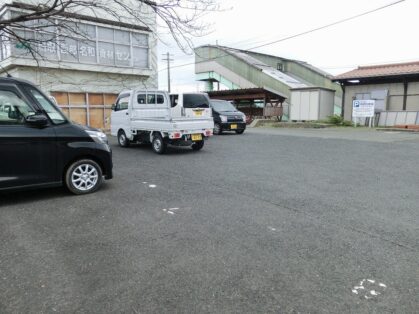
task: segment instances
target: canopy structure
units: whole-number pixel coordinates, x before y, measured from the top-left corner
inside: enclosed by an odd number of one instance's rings
[[[237,89],[229,90],[211,91],[207,92],[210,98],[231,101],[242,111],[247,115],[253,118],[255,116],[276,117],[280,120],[283,114],[283,102],[287,99],[284,95],[271,89],[264,87],[266,88],[257,88]],[[257,106],[257,104],[261,104],[261,106]]]

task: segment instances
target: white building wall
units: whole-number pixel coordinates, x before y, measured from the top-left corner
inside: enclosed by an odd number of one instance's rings
[[[108,73],[79,71],[58,69],[48,69],[29,67],[19,67],[10,73],[15,77],[31,81],[47,93],[57,91],[76,92],[112,93],[117,94],[124,89],[134,88],[157,89],[157,82],[156,75],[151,77],[145,76],[124,75]]]

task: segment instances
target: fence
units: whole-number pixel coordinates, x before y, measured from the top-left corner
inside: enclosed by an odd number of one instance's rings
[[[94,93],[81,93],[59,92],[51,92],[51,94],[56,100],[60,108],[69,119],[79,124],[86,125],[106,131],[110,131],[110,121],[111,107],[115,102],[117,96],[116,94]]]

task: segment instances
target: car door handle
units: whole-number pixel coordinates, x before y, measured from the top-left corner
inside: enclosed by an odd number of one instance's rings
[[[126,115],[129,115],[128,111],[127,113],[126,111]]]

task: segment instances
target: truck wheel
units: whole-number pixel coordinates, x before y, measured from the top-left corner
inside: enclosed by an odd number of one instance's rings
[[[220,124],[219,123],[215,123],[214,126],[213,133],[217,135],[223,134],[222,133],[222,129]]]
[[[158,154],[164,154],[166,150],[167,146],[167,145],[161,135],[162,134],[157,133],[157,134],[153,136],[152,145],[153,150]]]
[[[245,130],[243,129],[241,130],[237,130],[235,131],[237,135],[238,134],[243,134]]]
[[[193,144],[192,144],[191,148],[195,151],[198,151],[204,147],[204,140],[200,141],[198,141]]]
[[[99,189],[103,181],[102,169],[96,162],[90,159],[83,159],[77,161],[70,165],[65,174],[65,183],[70,192],[77,195],[86,194],[94,192]]]
[[[118,133],[118,142],[119,146],[124,147],[128,147],[130,145],[130,141],[129,140],[126,136],[125,132],[122,130],[121,129]]]

